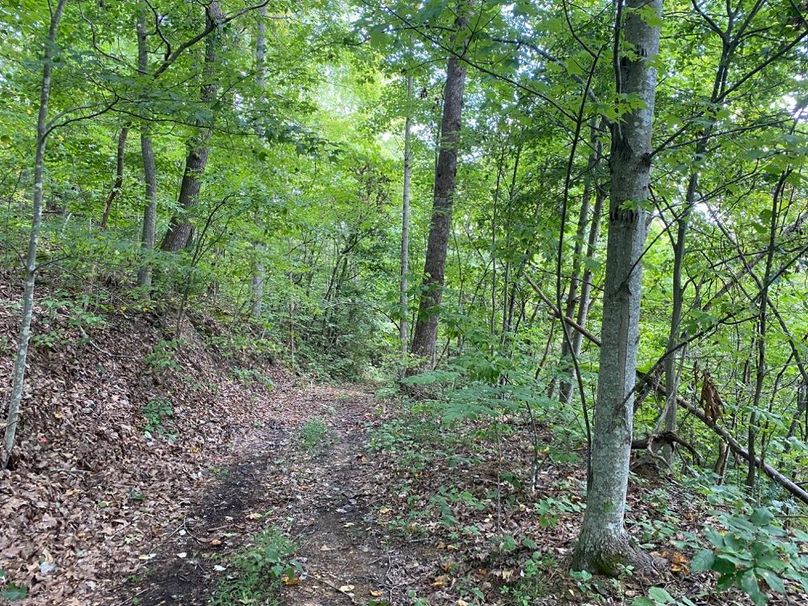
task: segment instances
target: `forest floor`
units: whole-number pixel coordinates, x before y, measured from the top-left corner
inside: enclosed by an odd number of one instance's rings
[[[152,569],[128,588],[130,602],[146,605],[171,604],[205,604],[216,597],[222,576],[226,579],[232,555],[223,555],[231,545],[249,549],[251,539],[272,528],[290,538],[294,546],[293,564],[282,580],[284,603],[305,605],[364,604],[382,596],[392,604],[406,603],[406,589],[418,585],[418,577],[429,573],[429,555],[422,557],[423,549],[405,544],[391,545],[387,538],[371,527],[375,507],[374,498],[384,493],[376,483],[373,466],[365,451],[369,428],[376,422],[374,396],[358,387],[310,386],[275,395],[286,404],[282,421],[260,427],[239,446],[240,453],[235,464],[218,472],[219,481],[214,482],[177,528],[155,550]]]
[[[188,317],[176,347],[176,316],[114,304],[114,311],[95,315],[69,297],[46,291],[37,309],[23,418],[13,468],[0,474],[0,594],[23,606],[287,605],[292,606],[455,606],[510,604],[628,604],[649,590],[645,580],[629,576],[613,581],[565,572],[580,522],[586,482],[579,443],[566,425],[533,423],[518,415],[480,422],[448,423],[427,404],[374,396],[375,386],[317,385],[250,351],[209,318]],[[693,550],[674,548],[673,540],[688,541],[716,519],[707,502],[671,480],[649,480],[635,475],[629,493],[629,530],[641,545],[668,560],[671,569],[657,583],[675,596],[687,596],[697,605],[747,604],[739,595],[711,594],[712,576],[686,570]],[[9,376],[18,292],[0,282],[0,375]]]

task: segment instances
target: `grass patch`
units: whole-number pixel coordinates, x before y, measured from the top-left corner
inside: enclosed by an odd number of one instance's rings
[[[314,418],[305,422],[301,427],[299,437],[302,448],[310,452],[315,452],[321,449],[328,435],[328,428],[325,422],[319,418]]]

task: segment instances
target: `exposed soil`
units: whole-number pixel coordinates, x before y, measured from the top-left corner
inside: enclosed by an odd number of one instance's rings
[[[291,605],[365,604],[374,599],[395,604],[405,603],[407,588],[415,586],[430,566],[418,562],[420,549],[400,541],[391,542],[373,524],[375,498],[384,492],[383,487],[374,485],[374,471],[365,453],[368,429],[374,421],[372,396],[362,390],[349,388],[310,387],[274,396],[295,408],[295,417],[257,429],[242,445],[243,459],[218,474],[221,478],[198,501],[179,527],[170,532],[156,550],[149,573],[126,588],[120,602],[156,606],[166,604],[205,605],[215,592],[218,579],[227,574],[227,558],[223,554],[238,548],[262,527],[277,526],[293,537],[297,547],[294,558],[301,564],[301,576],[283,590],[282,600]],[[302,447],[298,429],[304,418],[325,420],[330,430],[324,442],[310,452]]]

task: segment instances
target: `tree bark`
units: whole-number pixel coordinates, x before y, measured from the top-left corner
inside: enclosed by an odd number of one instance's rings
[[[423,358],[427,367],[432,367],[435,362],[435,350],[441,301],[445,275],[445,265],[451,228],[452,206],[455,191],[459,137],[461,128],[463,99],[465,85],[466,69],[460,57],[454,54],[448,58],[438,159],[436,169],[433,204],[418,313],[414,330],[411,352]],[[466,28],[466,20],[462,10],[455,23],[458,32]]]
[[[661,18],[662,0],[627,0],[625,20],[621,20],[621,5],[618,4],[615,38],[615,72],[618,94],[634,95],[643,101],[643,107],[630,112],[612,125],[610,208],[598,388],[594,417],[594,425],[587,507],[573,561],[573,569],[613,575],[618,574],[623,565],[632,564],[639,570],[652,566],[652,559],[631,546],[624,525],[633,421],[633,393],[636,377],[636,358],[639,336],[639,317],[641,298],[641,257],[647,232],[645,202],[649,196],[651,140],[656,86],[656,69],[652,66],[659,49],[660,26],[648,24],[641,16],[640,9],[652,11],[657,18]],[[622,43],[632,51],[629,56],[619,54]]]
[[[52,75],[53,62],[59,25],[62,18],[67,0],[59,0],[51,15],[49,27],[43,54],[43,66],[37,124],[34,168],[33,211],[29,242],[25,264],[25,276],[20,327],[14,366],[12,388],[7,411],[4,436],[4,446],[0,468],[6,468],[12,455],[20,413],[20,407],[23,394],[28,349],[31,333],[37,265],[37,248],[41,228],[43,197],[44,163],[45,150],[48,127],[47,121]]]
[[[413,76],[408,74],[406,79],[407,99],[407,106],[405,118],[404,141],[404,157],[402,203],[402,219],[400,253],[400,281],[399,296],[400,318],[399,331],[402,360],[402,368],[406,370],[406,361],[409,342],[409,334],[408,317],[409,313],[408,290],[409,254],[410,197],[412,165],[411,134],[412,121],[411,116],[411,107],[413,92]]]
[[[149,257],[155,247],[156,235],[157,188],[156,166],[152,141],[148,124],[144,120],[140,127],[140,135],[141,153],[144,173],[145,195],[141,240],[141,260],[137,275],[137,286],[148,293],[151,287],[152,275],[152,270]],[[140,2],[138,10],[137,32],[138,50],[138,71],[141,76],[148,74],[147,19],[147,8],[144,2]]]
[[[265,245],[260,241],[256,239],[253,243],[253,250],[254,260],[252,266],[251,293],[251,316],[255,319],[260,319],[263,311],[263,304],[265,285],[266,270],[263,258],[265,251]],[[266,29],[267,5],[263,5],[259,9],[256,37],[255,54],[255,66],[257,74],[256,83],[259,89],[260,100],[264,101],[264,88],[266,84]],[[260,122],[256,122],[256,134],[260,136],[263,127]],[[257,216],[257,222],[261,222],[261,218]]]
[[[117,142],[116,163],[116,174],[113,186],[106,200],[104,209],[100,224],[100,228],[103,230],[107,229],[109,218],[114,201],[120,194],[122,190],[124,177],[124,167],[125,151],[128,132],[128,126],[123,126],[120,131]]]
[[[193,227],[187,213],[197,205],[201,182],[207,163],[209,152],[209,140],[212,134],[213,117],[203,120],[196,120],[196,125],[199,129],[198,134],[189,141],[185,166],[178,199],[178,204],[181,209],[180,214],[173,215],[170,220],[168,230],[161,245],[161,249],[168,252],[178,252],[186,247],[191,239]],[[205,40],[205,55],[202,75],[203,81],[200,93],[201,104],[211,109],[218,93],[218,84],[214,73],[220,36],[219,31],[214,31]],[[206,28],[217,27],[225,19],[218,2],[214,0],[206,7]]]

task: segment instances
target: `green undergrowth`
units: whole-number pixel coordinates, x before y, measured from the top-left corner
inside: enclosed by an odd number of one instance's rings
[[[777,596],[802,603],[808,592],[808,537],[800,507],[790,500],[754,500],[741,488],[717,485],[711,471],[687,464],[675,477],[631,475],[631,485],[642,497],[629,503],[627,525],[630,533],[644,551],[660,553],[668,560],[674,581],[664,586],[637,586],[634,570],[626,569],[616,580],[579,572],[563,572],[568,564],[555,548],[570,547],[585,508],[584,435],[570,409],[541,395],[530,397],[519,388],[471,380],[456,368],[419,375],[408,383],[430,386],[429,399],[414,402],[393,385],[382,388],[376,396],[390,415],[372,434],[367,448],[395,462],[390,491],[376,511],[378,521],[391,533],[406,540],[429,541],[447,552],[457,568],[464,568],[463,562],[475,562],[465,573],[449,573],[455,597],[469,604],[503,603],[524,606],[555,596],[590,604],[624,603],[631,606],[650,606],[737,603],[743,593],[757,606],[762,606]]]
[[[274,528],[269,528],[257,535],[246,549],[239,554],[226,566],[227,574],[219,583],[210,606],[240,606],[250,604],[260,604],[264,606],[280,606],[280,593],[284,584],[293,584],[299,578],[300,564],[292,558],[296,547],[282,532]]]
[[[301,448],[313,455],[320,453],[329,439],[329,430],[327,425],[323,419],[317,418],[312,418],[303,423],[299,432],[299,441]]]

